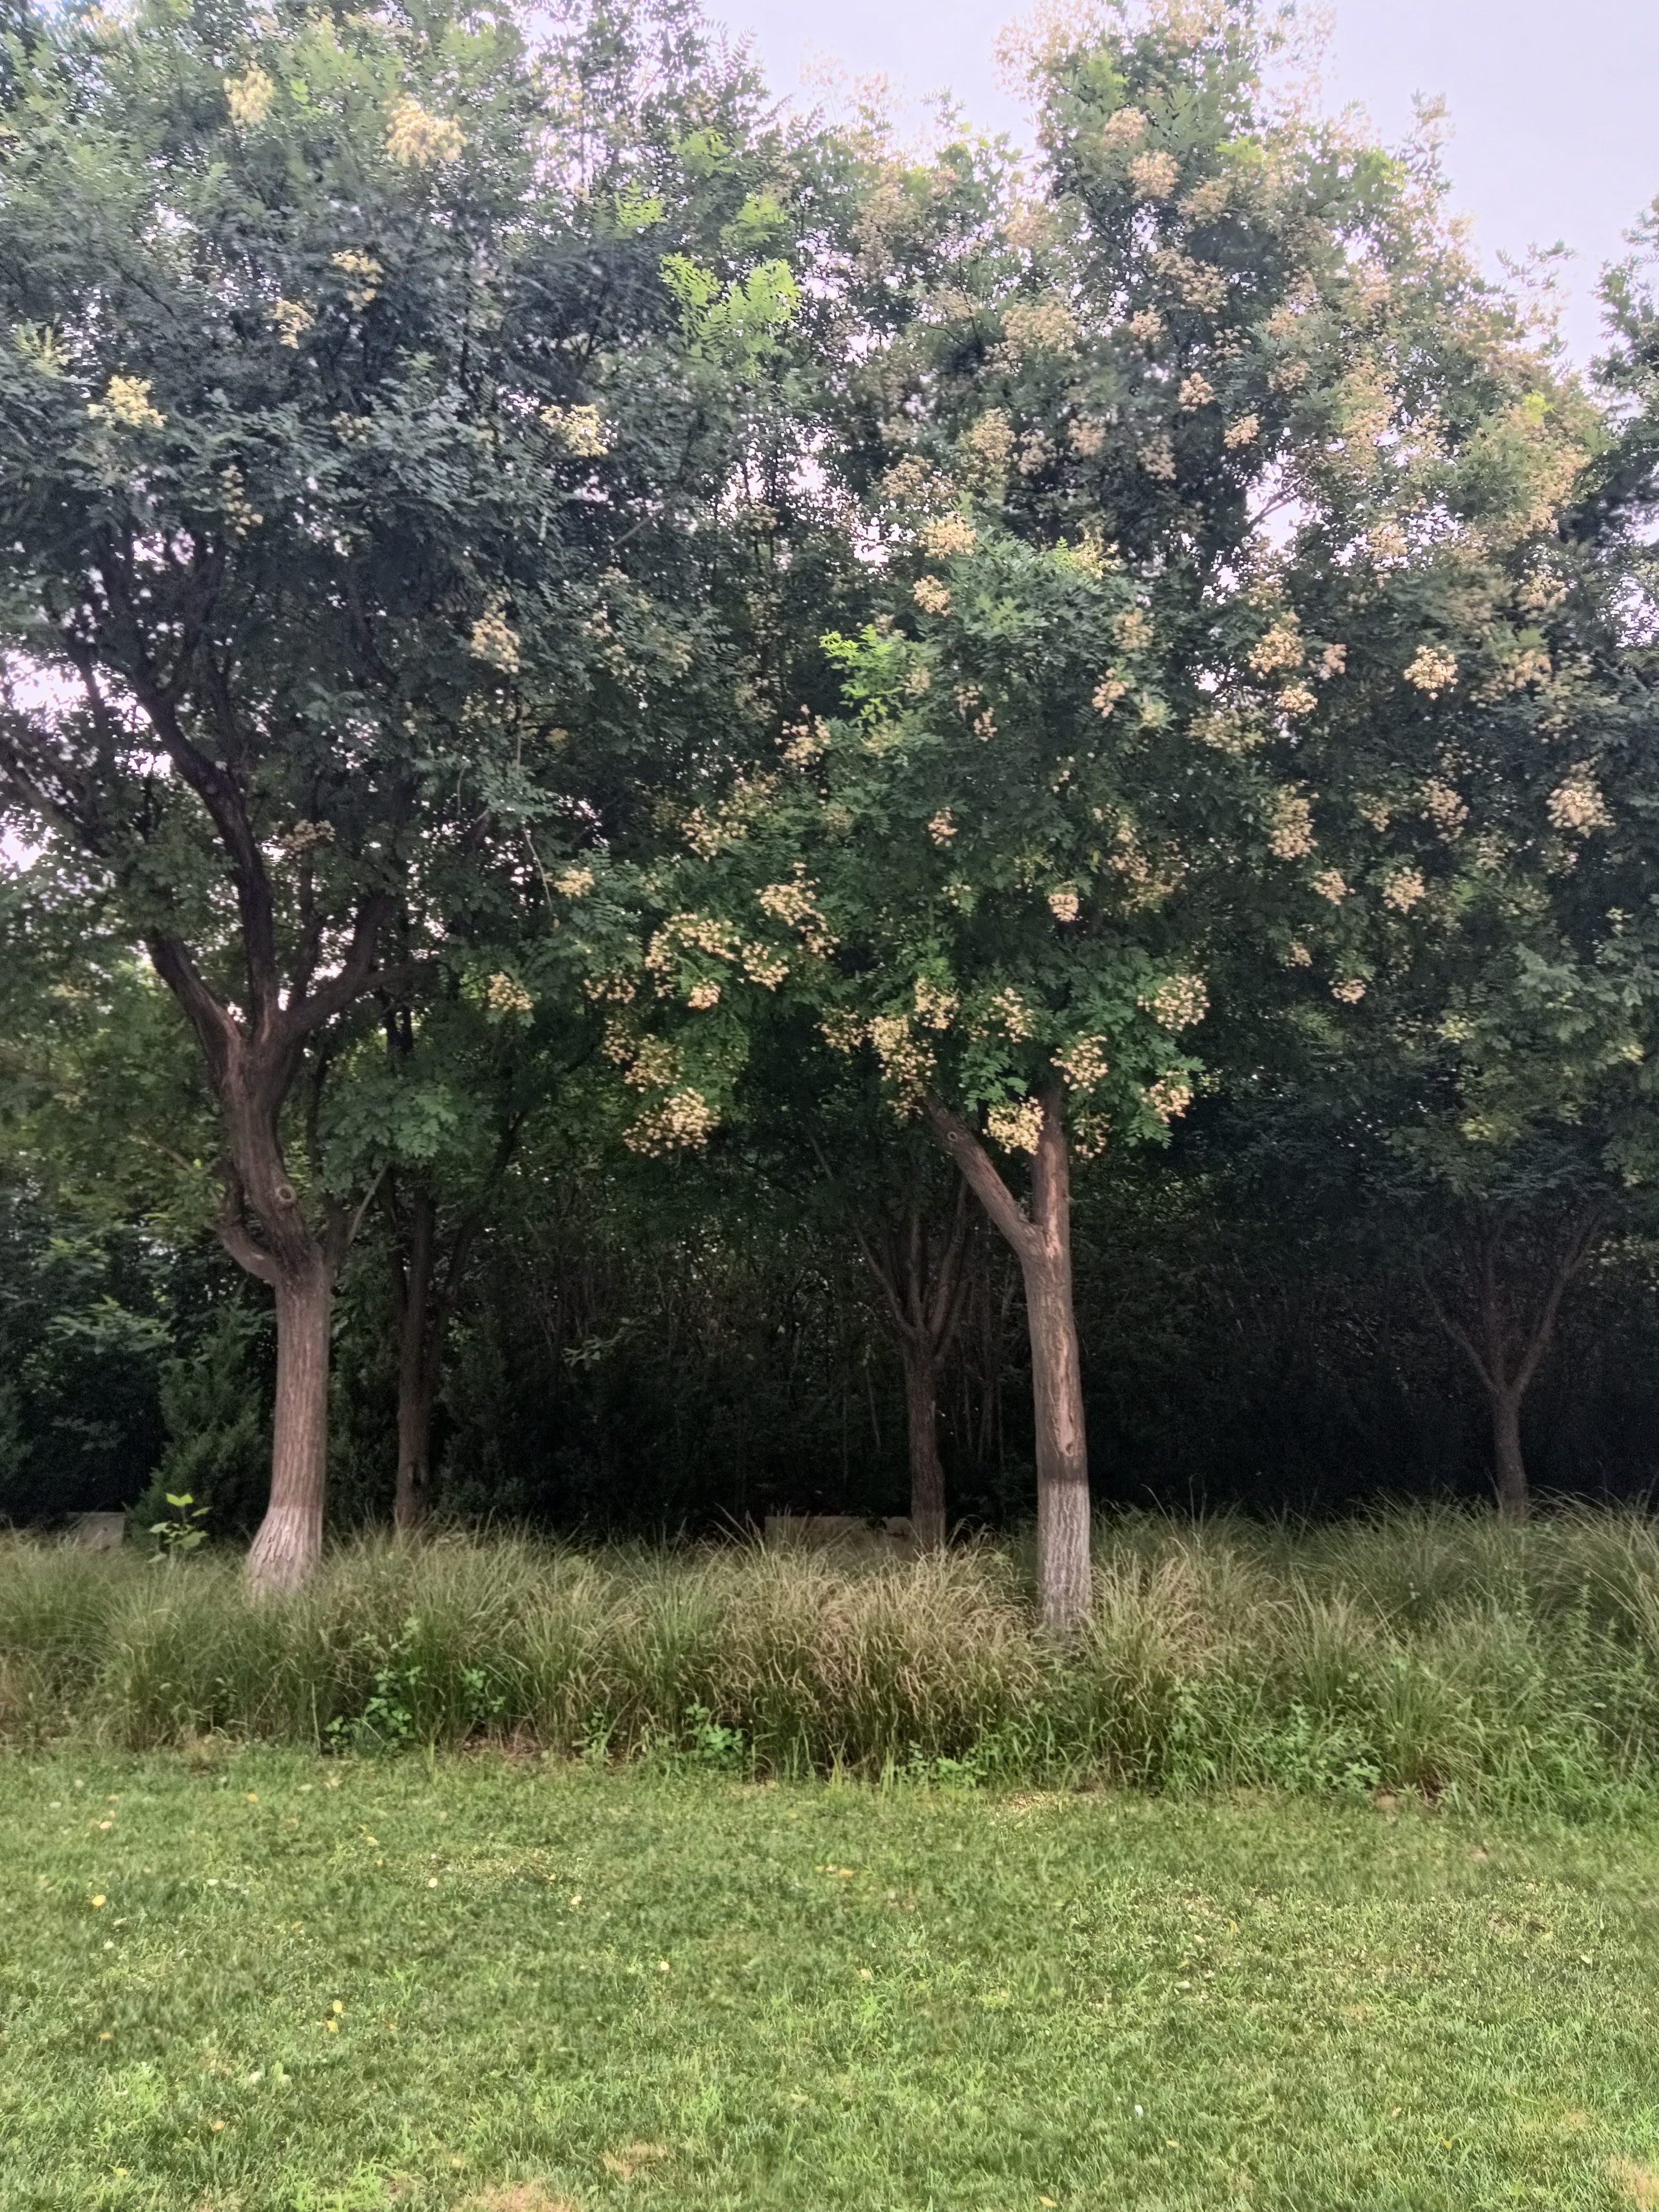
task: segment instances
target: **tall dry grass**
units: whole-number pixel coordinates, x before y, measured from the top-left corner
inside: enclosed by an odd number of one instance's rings
[[[252,1605],[230,1556],[160,1564],[14,1538],[0,1541],[0,1735],[16,1742],[88,1734],[129,1747],[162,1746],[210,1732],[362,1748],[509,1736],[564,1753],[655,1756],[757,1771],[1111,1779],[1161,1790],[1261,1784],[1313,1791],[1413,1787],[1568,1810],[1636,1802],[1659,1785],[1659,1527],[1640,1515],[1570,1510],[1515,1529],[1486,1516],[1423,1509],[1306,1531],[1126,1516],[1097,1530],[1092,1619],[1076,1644],[1058,1650],[1035,1631],[1024,1553],[985,1543],[916,1563],[877,1565],[756,1547],[580,1549],[501,1536],[343,1545],[300,1595]]]

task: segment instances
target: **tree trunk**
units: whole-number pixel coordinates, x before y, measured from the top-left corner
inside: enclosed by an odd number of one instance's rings
[[[393,1522],[399,1534],[412,1534],[424,1522],[430,1503],[430,1431],[437,1363],[433,1321],[433,1279],[436,1233],[436,1208],[429,1192],[417,1186],[411,1200],[407,1255],[392,1255],[398,1290],[399,1348],[398,1416],[398,1456]]]
[[[330,1270],[321,1263],[302,1277],[281,1279],[276,1285],[277,1355],[270,1501],[248,1557],[249,1583],[258,1595],[278,1594],[295,1589],[318,1563],[322,1547],[327,1442],[327,1403],[331,1285]]]
[[[960,1117],[935,1098],[923,1101],[927,1122],[1020,1261],[1032,1354],[1037,1490],[1037,1584],[1039,1615],[1045,1628],[1059,1635],[1072,1635],[1088,1620],[1091,1600],[1090,1563],[1091,1507],[1079,1352],[1073,1306],[1070,1226],[1069,1156],[1064,1126],[1063,1093],[1057,1085],[1045,1091],[1029,1210],[1014,1197],[984,1146]]]
[[[945,1481],[937,1432],[937,1367],[930,1347],[908,1333],[900,1338],[904,1374],[910,1480],[910,1520],[918,1549],[927,1552],[942,1549],[946,1539]]]
[[[1528,1480],[1522,1452],[1520,1425],[1521,1398],[1518,1390],[1493,1392],[1491,1403],[1495,1475],[1500,1516],[1507,1521],[1522,1522],[1528,1518],[1530,1503]]]

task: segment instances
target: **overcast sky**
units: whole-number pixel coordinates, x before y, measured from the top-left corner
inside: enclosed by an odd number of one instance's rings
[[[1445,156],[1456,206],[1474,217],[1476,241],[1487,258],[1563,241],[1574,249],[1567,330],[1575,356],[1588,357],[1598,328],[1593,291],[1599,267],[1621,253],[1623,234],[1659,192],[1659,0],[1337,0],[1325,79],[1330,105],[1362,102],[1384,138],[1396,142],[1410,127],[1414,94],[1443,96],[1453,132]],[[855,75],[886,74],[911,101],[949,87],[975,120],[1023,136],[1024,118],[1016,100],[998,83],[993,53],[999,30],[1019,11],[1013,0],[708,0],[710,13],[754,35],[757,52],[779,91],[796,91],[813,62],[837,61]]]

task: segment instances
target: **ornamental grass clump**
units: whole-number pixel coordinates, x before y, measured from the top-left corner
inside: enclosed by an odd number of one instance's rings
[[[714,1764],[730,1772],[1114,1784],[1176,1793],[1258,1786],[1315,1793],[1400,1790],[1571,1814],[1634,1802],[1659,1789],[1659,1538],[1642,1515],[1563,1510],[1518,1528],[1476,1514],[1413,1508],[1316,1529],[1122,1516],[1097,1529],[1091,1613],[1079,1635],[1058,1642],[1037,1626],[1028,1544],[977,1541],[909,1562],[750,1544],[568,1546],[517,1536],[445,1534],[419,1545],[362,1538],[341,1544],[300,1593],[251,1601],[234,1557],[213,1552],[171,1565],[15,1537],[0,1541],[0,1737],[23,1745],[64,1736],[152,1747],[222,1734],[362,1753],[489,1741],[557,1755]]]

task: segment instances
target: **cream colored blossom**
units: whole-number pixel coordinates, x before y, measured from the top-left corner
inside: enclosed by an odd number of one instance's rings
[[[1018,992],[1011,987],[1005,987],[993,996],[988,1011],[1012,1040],[1018,1042],[1027,1041],[1036,1034],[1036,1018]]]
[[[277,332],[279,345],[289,349],[297,349],[301,336],[313,325],[314,319],[310,310],[301,303],[279,297],[266,311],[267,319]]]
[[[785,727],[782,738],[782,757],[789,768],[802,770],[818,759],[827,748],[827,736],[823,723],[814,721],[803,714],[802,721]]]
[[[1068,306],[1056,295],[1049,295],[1033,299],[1018,298],[1009,303],[1004,315],[1004,349],[1016,357],[1040,351],[1063,353],[1076,349],[1077,325]]]
[[[1355,811],[1368,826],[1380,834],[1387,831],[1393,817],[1393,811],[1386,799],[1375,796],[1362,796],[1355,801]]]
[[[1260,417],[1253,412],[1235,420],[1226,428],[1224,434],[1224,445],[1230,449],[1236,449],[1254,443],[1260,435]]]
[[[951,810],[945,807],[930,818],[927,826],[929,836],[935,845],[944,848],[957,833],[957,826],[954,821]]]
[[[1085,1035],[1074,1039],[1064,1051],[1054,1055],[1052,1065],[1066,1077],[1073,1087],[1081,1092],[1092,1090],[1103,1081],[1110,1070],[1106,1050],[1108,1041],[1104,1035]]]
[[[236,538],[245,538],[264,522],[264,515],[254,509],[247,495],[246,483],[239,468],[233,464],[222,471],[220,477],[221,496],[228,527]]]
[[[1306,857],[1315,848],[1310,802],[1304,795],[1283,788],[1272,796],[1269,817],[1269,848],[1276,858],[1291,862]]]
[[[227,79],[225,88],[231,120],[238,130],[252,130],[264,121],[274,102],[276,88],[274,80],[255,64],[239,78]]]
[[[1105,444],[1107,429],[1103,423],[1093,417],[1079,417],[1069,425],[1066,436],[1073,450],[1083,459],[1091,459],[1098,454]]]
[[[1312,878],[1311,886],[1316,895],[1334,904],[1339,904],[1350,895],[1350,887],[1342,873],[1335,868],[1327,868],[1317,872]]]
[[[1152,1013],[1160,1025],[1172,1031],[1193,1025],[1202,1019],[1209,1008],[1207,990],[1204,979],[1194,974],[1178,974],[1164,978],[1155,991],[1138,1001],[1143,1009]]]
[[[989,1109],[987,1117],[988,1130],[994,1141],[1006,1151],[1018,1151],[1035,1154],[1039,1147],[1042,1127],[1042,1109],[1040,1101],[1030,1098],[1000,1103]]]
[[[88,403],[87,412],[92,419],[133,429],[158,429],[164,426],[165,418],[150,402],[151,380],[118,375],[111,376],[103,401]]]
[[[629,1150],[642,1154],[662,1154],[678,1150],[702,1150],[718,1120],[717,1113],[701,1092],[689,1086],[676,1091],[641,1115],[623,1133],[623,1141]]]
[[[1144,112],[1133,106],[1125,106],[1115,110],[1107,120],[1102,131],[1103,143],[1115,149],[1139,144],[1149,127],[1148,118]]]
[[[867,1033],[867,1024],[855,1016],[841,1012],[831,1012],[820,1018],[819,1030],[831,1048],[843,1054],[850,1054],[864,1042]]]
[[[1321,681],[1330,680],[1346,673],[1347,647],[1342,643],[1332,643],[1322,647],[1315,672]]]
[[[394,162],[405,167],[423,167],[451,163],[460,155],[464,143],[461,129],[452,118],[437,117],[426,111],[412,97],[404,96],[396,104],[389,118],[386,143],[387,154]]]
[[[1107,672],[1100,679],[1092,696],[1093,708],[1103,717],[1109,717],[1117,703],[1128,693],[1129,686],[1114,669]]]
[[[564,897],[580,899],[592,890],[595,881],[594,872],[584,864],[568,868],[554,879],[554,886]]]
[[[1179,403],[1183,410],[1194,410],[1211,404],[1215,397],[1214,388],[1202,374],[1194,371],[1183,379],[1178,392]]]
[[[360,249],[347,248],[331,256],[331,264],[348,279],[347,298],[353,309],[362,310],[377,296],[380,282],[385,271],[374,256]]]
[[[539,419],[562,451],[574,459],[598,459],[611,451],[608,435],[599,410],[591,404],[557,405],[550,404],[541,410]]]
[[[1223,173],[1206,179],[1186,196],[1180,204],[1181,212],[1188,222],[1200,225],[1213,222],[1225,209],[1231,194],[1233,180],[1230,175]]]
[[[1157,309],[1149,307],[1138,311],[1128,319],[1126,327],[1133,338],[1142,344],[1154,344],[1162,338],[1165,328],[1164,317]]]
[[[1333,997],[1346,1005],[1358,1005],[1364,997],[1367,987],[1364,978],[1353,977],[1334,981],[1330,987]]]
[[[1312,713],[1317,707],[1317,696],[1307,682],[1299,681],[1284,687],[1278,695],[1278,705],[1284,713],[1292,717],[1299,717]]]
[[[1051,889],[1046,895],[1048,908],[1055,920],[1063,923],[1071,923],[1076,920],[1080,910],[1080,898],[1076,888],[1067,885]]]
[[[1430,644],[1424,644],[1404,672],[1406,681],[1431,697],[1455,684],[1457,676],[1457,662],[1453,655]]]
[[[1294,357],[1279,362],[1269,371],[1269,388],[1279,392],[1297,391],[1306,383],[1310,373],[1310,364],[1304,359]]]
[[[1127,653],[1144,651],[1152,642],[1153,635],[1152,625],[1146,613],[1139,607],[1130,607],[1115,617],[1111,626],[1119,646]]]
[[[1407,866],[1397,868],[1390,872],[1384,881],[1382,895],[1383,904],[1400,913],[1407,913],[1427,895],[1427,884],[1420,870],[1414,866]]]
[[[531,994],[518,980],[503,972],[497,972],[489,978],[485,987],[484,996],[487,1007],[491,1013],[501,1017],[522,1017],[532,1012],[534,1002]]]
[[[950,589],[939,579],[929,574],[918,579],[914,587],[914,599],[923,611],[934,616],[942,616],[948,611],[951,603]]]
[[[1135,198],[1145,200],[1163,200],[1171,196],[1180,178],[1179,161],[1166,149],[1146,149],[1135,155],[1128,164],[1127,176]]]
[[[775,990],[788,974],[788,960],[772,948],[750,942],[743,946],[740,957],[745,975],[765,989]]]
[[[1142,469],[1149,475],[1161,481],[1173,481],[1176,475],[1176,465],[1172,443],[1166,434],[1156,434],[1146,441],[1140,448],[1139,457]]]
[[[922,543],[931,557],[942,560],[969,555],[974,551],[977,535],[967,517],[958,513],[951,513],[928,520],[923,524],[921,533]]]
[[[687,1003],[692,1009],[701,1011],[710,1009],[718,1003],[721,995],[721,985],[711,979],[702,979],[695,983],[688,994]]]
[[[1547,801],[1547,811],[1553,827],[1563,834],[1585,837],[1610,827],[1613,818],[1588,763],[1577,765]]]
[[[1014,442],[1013,427],[1006,411],[992,410],[981,416],[966,432],[962,441],[972,459],[986,469],[999,470],[1006,467],[1012,455]]]
[[[944,1030],[949,1028],[959,1006],[958,996],[932,979],[921,976],[915,983],[914,994],[916,1014],[927,1025],[937,1030]]]
[[[881,1062],[884,1076],[904,1097],[913,1098],[924,1089],[933,1070],[933,1051],[913,1033],[909,1016],[902,1012],[876,1016],[869,1024],[869,1037]]]
[[[1285,964],[1297,968],[1307,968],[1312,964],[1312,953],[1306,943],[1299,939],[1291,939],[1287,947],[1285,956]]]
[[[1191,1103],[1193,1093],[1191,1083],[1185,1075],[1178,1072],[1169,1072],[1146,1089],[1145,1098],[1152,1111],[1166,1123],[1183,1114]]]
[[[507,622],[503,610],[498,605],[488,609],[474,623],[470,636],[470,649],[474,656],[505,674],[517,674],[520,666],[520,639]]]
[[[1279,670],[1299,667],[1304,659],[1305,647],[1294,616],[1286,615],[1279,617],[1251,647],[1247,657],[1251,669],[1259,675],[1267,676]]]
[[[1420,811],[1434,823],[1440,834],[1449,842],[1457,836],[1468,820],[1469,807],[1455,787],[1443,778],[1431,777],[1421,785],[1418,796]]]

